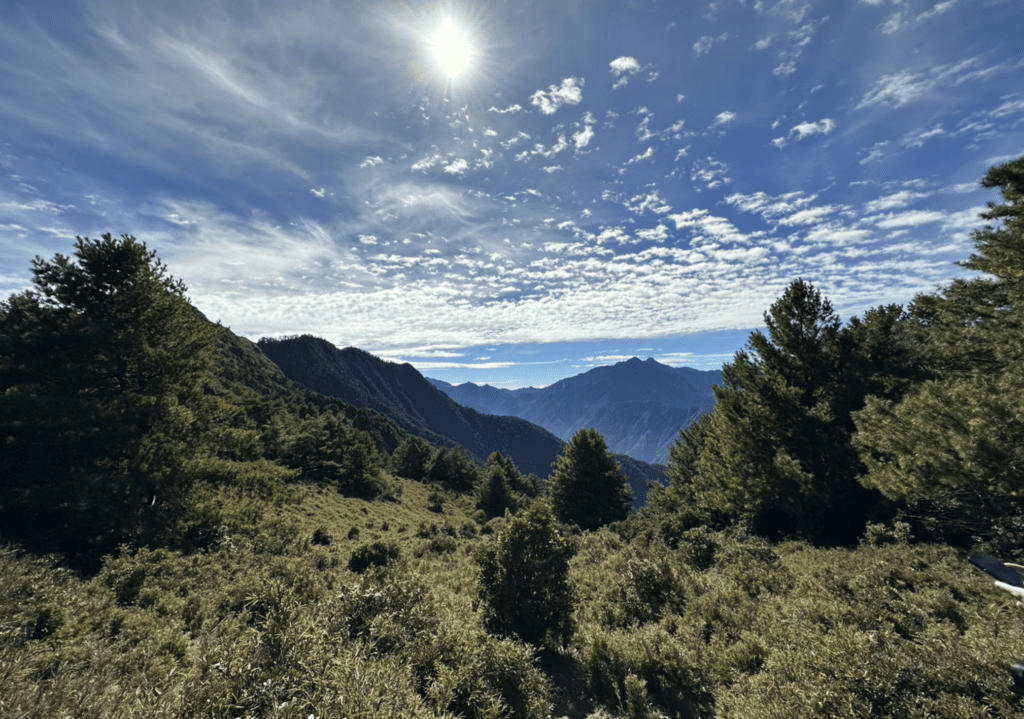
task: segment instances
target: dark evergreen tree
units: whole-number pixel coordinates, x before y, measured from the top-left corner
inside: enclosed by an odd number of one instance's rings
[[[627,480],[601,434],[594,429],[582,429],[575,434],[552,466],[553,472],[547,487],[548,497],[559,520],[568,524],[575,524],[586,530],[592,530],[627,517],[632,506],[632,491]]]
[[[376,492],[383,465],[372,438],[367,432],[356,429],[347,429],[341,467],[337,480],[339,490],[344,494],[355,496],[373,496]]]
[[[0,432],[5,450],[0,454],[0,516],[8,533],[58,542],[64,550],[97,552],[121,542],[161,541],[179,530],[196,508],[196,482],[227,484],[239,479],[263,487],[288,473],[258,460],[259,445],[224,400],[207,391],[214,370],[219,327],[207,321],[188,301],[184,284],[170,277],[155,253],[129,235],[116,240],[107,234],[100,240],[76,238],[74,259],[58,254],[49,262],[37,257],[33,263],[33,289],[0,302]]]
[[[556,647],[565,644],[572,635],[574,600],[569,580],[569,562],[574,552],[572,544],[562,533],[549,505],[539,500],[511,519],[496,541],[485,543],[477,549],[476,558],[481,567],[479,592],[486,629],[492,633],[505,636],[515,636],[526,642]]]
[[[426,472],[437,450],[425,440],[414,435],[409,435],[395,450],[389,461],[389,469],[395,475],[416,481],[424,481],[426,477]]]
[[[632,522],[631,534],[648,533],[657,536],[670,546],[676,546],[684,532],[699,526],[718,526],[724,523],[724,518],[718,513],[710,510],[700,502],[695,486],[698,460],[703,449],[712,417],[711,413],[701,415],[680,432],[680,436],[669,448],[669,462],[666,469],[670,482],[668,487],[655,482],[650,483],[647,502]]]
[[[447,489],[459,492],[469,492],[474,489],[479,478],[479,467],[461,450],[442,446],[436,453],[427,468],[425,478],[426,482],[439,484]]]
[[[884,398],[872,399],[856,417],[858,429],[857,442],[869,471],[863,482],[894,499],[936,499],[941,495],[1024,495],[1024,364],[1024,158],[991,168],[981,183],[984,187],[1001,189],[1003,204],[990,203],[981,218],[1003,223],[998,228],[988,225],[972,233],[976,251],[962,266],[986,273],[983,277],[956,280],[941,292],[916,298],[909,311],[922,359],[933,377],[916,385],[901,401]],[[976,498],[966,504],[988,505]]]
[[[485,470],[478,491],[477,507],[485,512],[488,517],[494,517],[503,516],[507,510],[514,512],[516,508],[516,502],[510,490],[506,474],[502,467],[490,463]]]
[[[694,475],[695,490],[704,504],[713,509],[752,520],[756,531],[772,534],[799,533],[822,542],[850,542],[862,532],[868,511],[878,498],[855,481],[860,467],[850,436],[853,427],[849,412],[860,408],[867,388],[881,381],[869,372],[862,376],[856,372],[861,351],[856,340],[875,336],[862,327],[856,331],[844,330],[830,303],[810,284],[798,278],[764,315],[768,333],[753,332],[746,348],[723,368],[724,384],[715,388],[716,406],[708,421],[698,456],[678,456],[675,472]],[[884,334],[886,310],[870,321],[869,327]],[[877,337],[864,348],[880,345]]]

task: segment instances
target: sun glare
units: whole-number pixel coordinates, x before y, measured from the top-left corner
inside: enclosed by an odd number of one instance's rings
[[[430,48],[436,63],[449,79],[454,79],[466,72],[470,67],[474,54],[474,49],[471,40],[466,31],[458,26],[450,19],[445,19],[440,27],[430,39]]]

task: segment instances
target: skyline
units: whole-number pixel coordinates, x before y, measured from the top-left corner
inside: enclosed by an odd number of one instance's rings
[[[972,250],[970,231],[983,225],[977,214],[1000,195],[977,184],[989,167],[1024,155],[1024,59],[1020,50],[1024,10],[1015,0],[853,0],[842,3],[747,0],[606,3],[558,2],[347,3],[342,7],[262,3],[149,4],[102,1],[0,5],[0,295],[28,289],[32,256],[70,253],[75,235],[132,234],[157,252],[200,310],[246,338],[311,334],[416,367],[428,377],[504,387],[538,386],[632,357],[713,370],[732,357],[790,281],[802,276],[829,298],[843,319],[947,285]]]

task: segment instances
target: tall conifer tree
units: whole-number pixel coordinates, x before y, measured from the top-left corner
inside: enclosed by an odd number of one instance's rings
[[[863,482],[894,499],[936,499],[943,495],[980,493],[1024,496],[1024,271],[1024,158],[991,168],[981,183],[983,187],[1000,189],[1004,203],[989,203],[981,218],[1002,223],[999,227],[988,225],[972,232],[976,251],[962,266],[985,273],[981,277],[958,279],[936,294],[919,296],[909,308],[922,360],[932,373],[932,378],[917,385],[901,402],[874,397],[856,417],[858,429],[857,442],[869,471]]]
[[[244,475],[251,488],[284,475],[280,467],[258,462],[258,448],[229,426],[232,409],[221,399],[203,391],[215,367],[219,326],[210,323],[187,301],[185,284],[169,276],[154,252],[127,234],[118,240],[107,234],[98,240],[76,238],[74,259],[58,254],[51,260],[35,259],[32,267],[34,288],[0,303],[0,461],[0,512],[8,531],[58,543],[63,549],[108,548],[119,541],[142,542],[167,537],[194,507],[194,485],[199,479],[222,484]]]
[[[672,474],[693,474],[694,488],[701,501],[712,509],[750,518],[757,530],[769,533],[798,532],[821,541],[846,541],[863,530],[866,508],[874,499],[855,480],[859,466],[850,439],[850,384],[862,381],[849,372],[856,350],[828,300],[808,282],[798,278],[764,315],[768,334],[753,332],[746,348],[737,353],[733,362],[723,366],[724,384],[715,388],[716,406],[702,430],[702,444],[696,457],[676,451],[675,464],[684,460],[691,466],[671,469]]]
[[[611,453],[603,436],[596,429],[581,429],[575,434],[552,466],[553,472],[548,484],[548,496],[556,516],[564,523],[579,525],[583,529],[594,530],[606,524],[626,518],[632,505],[632,492],[619,464]]]

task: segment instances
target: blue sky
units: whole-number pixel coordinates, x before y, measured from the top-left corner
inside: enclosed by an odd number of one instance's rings
[[[69,253],[74,236],[131,233],[157,251],[203,313],[248,338],[309,333],[414,365],[430,377],[511,387],[542,384],[635,355],[708,370],[728,361],[790,281],[801,276],[823,291],[844,319],[882,303],[903,302],[948,282],[969,253],[978,212],[998,195],[976,185],[990,165],[1024,155],[1024,8],[1018,0],[797,0],[313,3],[275,2],[41,2],[0,4],[0,295],[27,288],[31,257]]]

